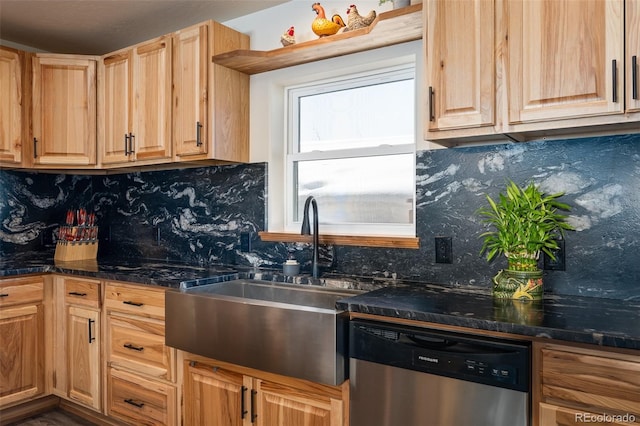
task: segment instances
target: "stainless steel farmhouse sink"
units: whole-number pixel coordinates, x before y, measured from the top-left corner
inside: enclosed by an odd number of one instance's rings
[[[166,344],[188,352],[261,370],[331,385],[338,385],[346,379],[346,363],[347,313],[335,309],[335,301],[360,293],[354,290],[345,290],[316,286],[287,284],[253,280],[235,280],[167,291],[165,300],[166,322]]]

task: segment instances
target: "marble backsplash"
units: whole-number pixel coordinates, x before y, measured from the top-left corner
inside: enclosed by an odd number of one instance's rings
[[[485,193],[495,197],[503,189],[507,178],[522,184],[533,180],[547,192],[565,192],[562,201],[574,206],[568,218],[576,230],[566,235],[566,271],[547,271],[544,288],[550,293],[627,299],[640,297],[640,134],[625,135],[421,151],[416,154],[416,231],[421,247],[417,250],[350,247],[339,246],[324,248],[321,253],[327,264],[325,271],[348,275],[380,276],[455,286],[489,287],[491,277],[507,264],[503,258],[490,263],[478,254],[482,243],[478,236],[485,229],[475,212],[485,201]],[[100,230],[100,258],[155,259],[205,264],[217,263],[279,268],[291,249],[307,269],[311,250],[304,244],[262,243],[256,233],[265,229],[268,168],[265,163],[102,175],[54,174],[0,169],[0,257],[19,252],[52,250],[55,235],[67,209],[84,207],[97,213]],[[453,264],[435,264],[434,248],[436,236],[451,237],[453,242]],[[240,251],[241,233],[250,233],[252,240],[251,252]]]

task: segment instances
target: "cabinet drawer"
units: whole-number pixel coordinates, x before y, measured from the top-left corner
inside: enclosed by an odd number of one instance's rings
[[[83,280],[70,278],[65,278],[65,303],[70,304],[86,306],[96,308],[100,307],[100,281]]]
[[[143,316],[163,319],[165,315],[165,295],[163,289],[146,288],[139,286],[132,286],[114,283],[107,283],[105,298],[105,304],[108,310]]]
[[[0,282],[0,306],[8,306],[42,301],[44,293],[44,280],[40,277],[30,278],[5,280]]]
[[[115,417],[134,425],[176,425],[176,392],[175,387],[154,381],[144,379],[136,375],[110,368],[108,382],[108,402],[107,415]]]
[[[125,367],[152,377],[167,380],[173,380],[174,349],[165,346],[164,329],[164,323],[156,320],[146,320],[109,315],[107,321],[108,342],[109,352],[108,357],[111,367]]]
[[[543,398],[583,405],[597,411],[602,410],[609,412],[630,413],[640,417],[640,358],[611,353],[590,351],[574,351],[554,349],[542,349],[542,392]]]
[[[601,413],[596,413],[542,403],[540,405],[540,426],[579,426],[587,424],[605,426],[603,425],[612,426],[632,425],[636,424],[637,417],[630,414],[613,414],[609,415]]]

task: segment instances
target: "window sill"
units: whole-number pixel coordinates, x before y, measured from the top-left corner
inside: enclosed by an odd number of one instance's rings
[[[415,237],[396,237],[374,236],[357,236],[335,235],[327,235],[319,234],[319,242],[322,244],[328,244],[348,246],[377,247],[393,248],[412,249],[419,249],[419,238]],[[262,241],[275,242],[295,242],[312,243],[312,235],[305,235],[290,233],[268,232],[259,232],[258,234]]]

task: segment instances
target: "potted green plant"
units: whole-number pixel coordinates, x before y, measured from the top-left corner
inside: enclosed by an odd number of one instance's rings
[[[528,299],[541,299],[543,290],[542,283],[542,271],[538,267],[538,258],[542,251],[555,260],[554,250],[558,249],[558,237],[563,236],[565,230],[573,230],[572,226],[566,222],[567,217],[557,212],[561,210],[570,211],[570,206],[557,200],[564,193],[544,194],[533,182],[524,187],[520,187],[512,181],[507,181],[506,194],[499,193],[499,200],[495,201],[487,195],[488,206],[481,207],[477,213],[483,217],[483,223],[490,225],[495,229],[480,234],[484,241],[480,254],[486,253],[487,260],[490,261],[503,253],[508,259],[508,268],[499,272],[493,279],[493,294],[495,298]]]

